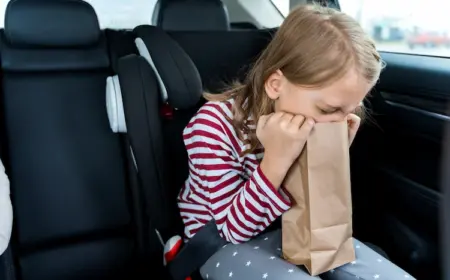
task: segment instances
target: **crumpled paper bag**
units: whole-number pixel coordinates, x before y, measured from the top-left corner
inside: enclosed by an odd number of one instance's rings
[[[347,121],[335,123],[320,123],[316,124],[299,159],[293,164],[284,181],[284,186],[291,196],[293,204],[292,208],[282,215],[282,247],[283,257],[292,264],[305,266],[311,275],[315,276],[355,260],[355,254],[352,236],[352,209],[350,175],[348,134]]]

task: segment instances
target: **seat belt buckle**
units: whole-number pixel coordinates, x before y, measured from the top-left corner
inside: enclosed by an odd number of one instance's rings
[[[181,249],[183,245],[183,241],[180,236],[177,235],[169,239],[166,243],[164,249],[164,264],[165,266],[175,258]],[[184,279],[186,280],[191,280],[193,279],[189,276]]]
[[[164,253],[163,262],[164,266],[168,266],[166,265],[173,260],[181,249],[183,245],[183,241],[181,237],[178,235],[171,237],[165,244],[164,242],[161,235],[157,229],[155,229],[156,235],[157,233],[158,238],[164,249]],[[184,279],[187,280],[191,280],[193,279],[189,276]]]

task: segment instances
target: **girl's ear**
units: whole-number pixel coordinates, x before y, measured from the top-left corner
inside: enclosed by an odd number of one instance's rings
[[[284,78],[283,74],[280,70],[276,70],[274,73],[269,76],[265,83],[265,91],[269,98],[273,100],[277,100],[280,97],[282,89],[282,79]]]

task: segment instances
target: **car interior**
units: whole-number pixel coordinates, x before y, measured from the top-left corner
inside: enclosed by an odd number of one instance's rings
[[[9,0],[5,11],[4,26],[0,31],[0,156],[11,183],[11,197],[14,213],[14,226],[10,246],[0,258],[0,279],[12,280],[133,279],[171,279],[163,260],[163,249],[156,231],[166,240],[176,234],[182,235],[183,228],[176,204],[176,197],[188,173],[188,162],[181,132],[204,101],[202,92],[220,93],[231,81],[244,79],[247,69],[269,42],[283,18],[271,1],[169,0],[158,0],[153,11],[148,13],[149,23],[124,29],[102,28],[91,0]],[[439,212],[443,193],[440,188],[444,145],[444,127],[450,123],[448,108],[450,97],[450,60],[443,56],[432,56],[380,51],[386,66],[377,85],[365,102],[369,114],[350,150],[351,162],[354,236],[381,249],[389,259],[419,279],[443,279]],[[290,7],[310,1],[290,1]],[[328,2],[339,10],[339,1]]]

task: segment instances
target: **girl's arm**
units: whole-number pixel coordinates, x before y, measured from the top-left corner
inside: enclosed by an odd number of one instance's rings
[[[223,238],[232,243],[241,243],[247,241],[268,227],[273,221],[290,208],[290,202],[282,190],[278,191],[269,181],[256,163],[254,173],[247,179],[243,179],[244,168],[241,163],[233,154],[232,145],[229,135],[223,127],[222,120],[208,116],[203,119],[200,113],[195,120],[189,125],[185,132],[185,141],[189,156],[190,174],[188,181],[190,188],[196,190],[194,200],[208,206],[210,213],[215,221],[218,229]]]

